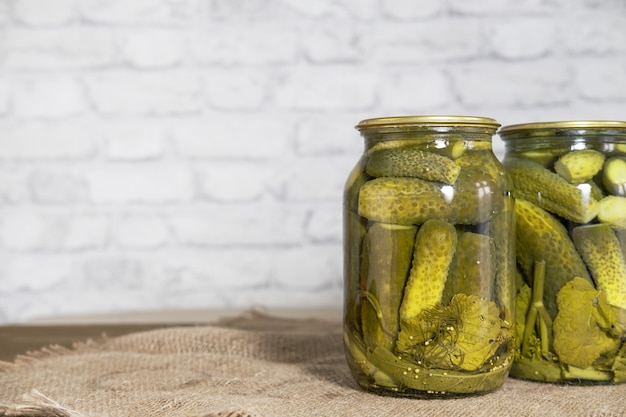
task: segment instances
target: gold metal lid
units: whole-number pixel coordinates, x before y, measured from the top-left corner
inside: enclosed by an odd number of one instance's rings
[[[464,116],[431,115],[425,116],[406,116],[386,117],[366,119],[358,123],[355,127],[359,130],[363,130],[373,128],[396,128],[419,127],[469,127],[497,129],[500,125],[495,119],[483,117]]]
[[[608,129],[626,129],[626,121],[606,120],[573,120],[569,121],[563,121],[543,122],[519,124],[508,125],[503,127],[498,131],[499,135],[507,135],[526,132],[534,132],[546,130],[552,131],[557,130],[563,131],[568,130]]]

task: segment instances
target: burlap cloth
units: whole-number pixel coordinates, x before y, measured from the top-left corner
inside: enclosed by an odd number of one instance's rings
[[[497,391],[486,395],[457,399],[420,400],[386,397],[364,392],[354,382],[347,367],[342,346],[341,324],[337,322],[280,319],[251,312],[241,317],[221,321],[209,326],[168,328],[83,343],[71,349],[53,347],[18,358],[14,363],[0,363],[0,416],[183,416],[187,417],[228,416],[419,416],[626,416],[626,385],[585,387],[551,385],[510,379]]]

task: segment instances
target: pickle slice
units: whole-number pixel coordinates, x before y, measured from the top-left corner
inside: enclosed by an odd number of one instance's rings
[[[557,174],[530,160],[519,159],[511,161],[508,165],[508,170],[513,182],[514,197],[529,201],[548,211],[577,223],[587,223],[596,217],[599,208],[597,200],[593,198],[591,186],[587,184],[573,185]]]
[[[363,263],[367,265],[367,274],[366,289],[370,298],[364,305],[363,318],[363,328],[364,338],[368,346],[380,345],[390,349],[393,345],[398,333],[398,315],[404,287],[410,270],[413,253],[413,247],[417,230],[417,226],[409,226],[375,223],[369,228],[366,237],[368,243],[364,246]]]
[[[554,168],[557,174],[566,179],[569,183],[576,184],[582,183],[587,181],[594,177],[602,168],[605,158],[604,154],[598,151],[590,149],[577,150],[566,153],[555,162]]]
[[[470,232],[462,232],[459,237],[456,251],[445,287],[443,297],[443,303],[448,304],[455,294],[475,295],[480,298],[490,299],[496,271],[496,252],[494,242],[488,235]]]
[[[607,223],[612,227],[619,229],[626,229],[626,197],[609,196],[600,200],[598,216],[598,220],[603,223]]]
[[[591,281],[586,267],[569,236],[567,230],[557,219],[541,208],[527,201],[519,199],[515,203],[516,225],[516,246],[517,260],[528,282],[532,284],[533,269],[536,262],[545,261],[546,266],[545,276],[550,278],[545,281],[543,302],[553,319],[557,313],[556,296],[560,288],[576,276]]]
[[[396,178],[382,177],[367,182],[361,189],[359,196],[358,209],[360,215],[374,221],[388,223],[409,225],[414,224],[419,225],[431,218],[449,218],[451,208],[437,184],[415,178]]]
[[[603,183],[608,192],[614,195],[619,196],[626,197],[626,158],[622,157],[613,157],[606,161],[604,168],[602,177]]]
[[[400,311],[400,319],[406,321],[417,316],[420,312],[441,302],[442,296],[451,262],[456,250],[457,240],[457,233],[454,226],[444,221],[431,219],[425,222],[420,228],[416,236],[412,267],[405,288]]]
[[[617,238],[610,226],[606,224],[596,224],[575,227],[572,234],[574,243],[588,267],[599,291],[605,292],[608,303],[626,310],[626,264]]]
[[[425,151],[412,146],[376,149],[376,146],[371,149],[368,161],[366,165],[366,172],[373,177],[413,177],[431,181],[439,181],[449,184],[454,184],[460,172],[460,167],[450,158],[429,151]]]

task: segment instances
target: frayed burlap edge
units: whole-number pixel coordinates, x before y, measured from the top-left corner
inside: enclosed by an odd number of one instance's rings
[[[22,396],[24,403],[11,406],[4,406],[0,404],[0,416],[7,417],[89,417],[79,412],[63,406],[34,388],[31,392]],[[243,410],[226,410],[202,415],[197,417],[263,417],[260,415]]]
[[[6,406],[0,405],[0,416],[15,417],[87,417],[78,412],[65,407],[34,389],[29,393],[22,395],[23,404],[18,404],[11,406]]]
[[[4,361],[0,361],[0,372],[8,371],[18,368],[31,366],[41,360],[53,357],[63,356],[75,353],[78,351],[84,351],[96,348],[107,341],[109,339],[107,335],[103,334],[98,340],[90,339],[83,341],[73,343],[70,348],[56,344],[49,345],[37,350],[29,351],[23,354],[17,355],[13,362]]]
[[[0,416],[13,417],[89,417],[76,411],[63,406],[49,397],[35,389],[30,392],[22,395],[22,403],[19,404],[7,405],[0,403]],[[13,362],[0,361],[0,372],[10,371],[19,368],[34,366],[38,362],[47,358],[64,356],[69,355],[81,350],[86,350],[95,348],[106,341],[108,338],[104,333],[98,340],[88,339],[84,341],[73,343],[71,348],[55,344],[44,347],[38,350],[29,351],[23,354],[18,355]]]

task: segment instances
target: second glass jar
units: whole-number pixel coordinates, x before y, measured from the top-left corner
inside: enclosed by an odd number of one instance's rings
[[[511,376],[545,382],[577,384],[614,384],[626,382],[626,122],[617,121],[574,120],[570,121],[533,123],[507,126],[499,130],[506,147],[504,163],[512,179],[515,199],[518,276],[517,289],[516,354]]]
[[[356,125],[365,140],[365,151],[348,178],[344,193],[344,342],[349,366],[356,381],[365,389],[383,394],[424,398],[462,396],[492,391],[503,385],[513,359],[514,277],[513,200],[510,193],[510,180],[493,153],[491,141],[499,125],[494,119],[463,116],[412,116],[368,119]]]

